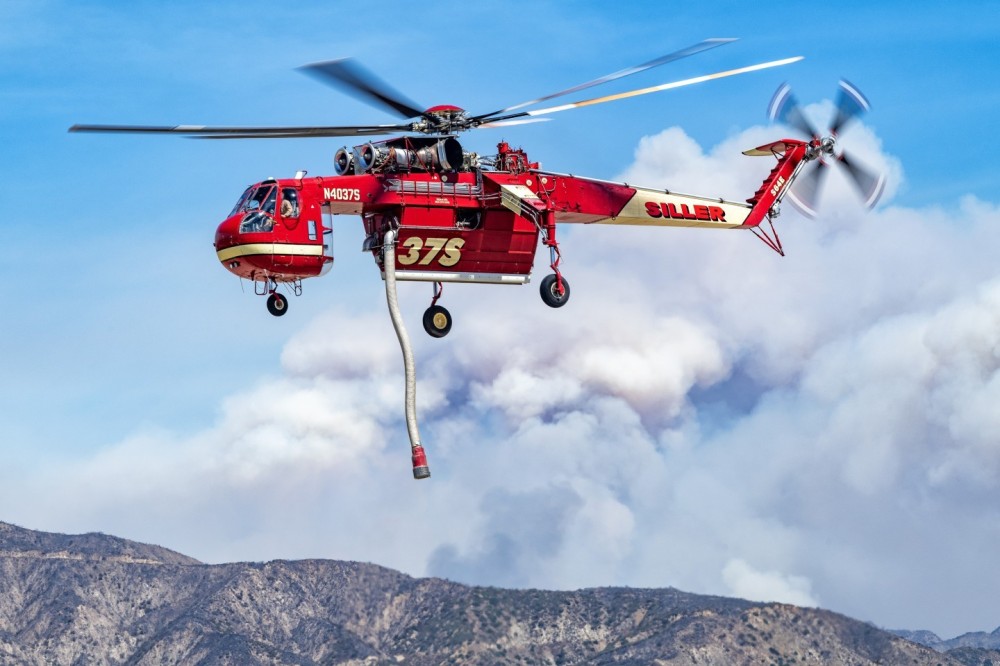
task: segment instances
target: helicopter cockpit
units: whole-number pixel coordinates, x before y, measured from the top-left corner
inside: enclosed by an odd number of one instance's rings
[[[273,183],[262,183],[257,185],[249,187],[240,198],[229,215],[231,217],[240,213],[244,213],[239,228],[239,233],[250,233],[269,232],[273,231],[277,197],[277,186]]]
[[[251,186],[243,193],[228,217],[243,214],[239,228],[239,233],[264,233],[273,231],[278,198],[279,189],[276,183],[272,181],[266,181],[259,184]],[[299,209],[298,192],[293,188],[283,188],[281,194],[280,217],[286,219],[294,219],[299,217]]]

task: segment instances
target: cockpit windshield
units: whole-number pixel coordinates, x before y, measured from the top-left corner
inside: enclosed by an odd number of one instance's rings
[[[247,200],[253,192],[256,186],[251,186],[246,189],[240,197],[235,205],[227,217],[231,217],[242,211]]]
[[[273,183],[265,183],[247,189],[241,197],[232,211],[231,216],[241,213],[245,213],[240,226],[240,233],[268,232],[273,230],[274,218],[277,196],[277,186]]]

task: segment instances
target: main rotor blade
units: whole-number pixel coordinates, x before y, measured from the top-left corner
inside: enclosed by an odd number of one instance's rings
[[[532,100],[524,102],[493,112],[476,116],[475,119],[482,119],[505,113],[561,96],[577,92],[598,85],[622,78],[713,48],[735,41],[737,38],[710,38],[696,44],[636,66],[630,67],[567,89]]]
[[[514,119],[494,121],[486,120],[488,121],[476,126],[480,128],[489,128],[504,127],[545,122],[552,120],[549,118],[523,118],[519,119]]]
[[[811,139],[819,139],[819,134],[809,121],[805,117],[797,101],[791,91],[790,84],[783,83],[774,94],[768,108],[768,118],[773,122],[781,122],[797,129]]]
[[[875,172],[859,163],[856,158],[848,159],[846,152],[841,154],[837,159],[847,170],[851,181],[861,195],[867,208],[872,209],[877,203],[885,188],[885,175],[880,172]]]
[[[298,69],[326,83],[334,85],[354,96],[389,110],[404,118],[424,117],[424,109],[406,98],[352,59],[345,58],[336,60],[315,63],[303,66]]]
[[[836,115],[830,131],[835,136],[852,120],[870,109],[870,104],[863,94],[851,83],[842,79],[840,83]]]
[[[318,137],[361,136],[387,134],[403,131],[410,131],[410,125],[292,127],[218,127],[193,125],[163,126],[109,125],[94,125],[78,124],[68,128],[72,132],[163,134],[168,134],[198,138],[285,138]]]
[[[784,59],[701,76],[683,80],[611,95],[575,102],[568,104],[512,114],[491,119],[491,121],[505,120],[509,118],[528,116],[535,116],[563,111],[576,108],[629,98],[641,95],[673,89],[708,81],[789,64],[803,60],[802,55]]]

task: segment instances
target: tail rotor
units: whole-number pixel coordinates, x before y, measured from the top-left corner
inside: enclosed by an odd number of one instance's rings
[[[838,136],[851,122],[870,109],[869,101],[855,86],[841,79],[835,115],[826,137],[821,136],[804,115],[788,84],[783,84],[776,92],[768,108],[768,116],[771,121],[786,124],[808,137],[810,145],[806,158],[806,162],[815,162],[815,166],[806,164],[807,171],[796,180],[789,192],[789,199],[804,215],[815,217],[820,195],[831,163],[842,165],[849,180],[857,191],[868,209],[875,207],[884,190],[885,175],[868,167],[838,147]]]

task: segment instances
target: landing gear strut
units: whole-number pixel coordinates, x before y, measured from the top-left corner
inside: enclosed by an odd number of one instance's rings
[[[443,286],[441,282],[434,282],[434,295],[430,306],[425,312],[423,316],[423,326],[426,332],[431,336],[437,338],[445,337],[451,329],[452,325],[452,318],[448,310],[442,306],[436,304],[440,297],[443,291]]]
[[[550,264],[553,274],[546,276],[542,281],[540,287],[540,294],[543,301],[552,308],[562,307],[568,301],[570,294],[569,282],[562,276],[559,266],[561,259],[561,253],[555,236],[556,232],[555,217],[553,212],[546,211],[546,225],[540,229],[543,244],[549,247],[550,253]]]

